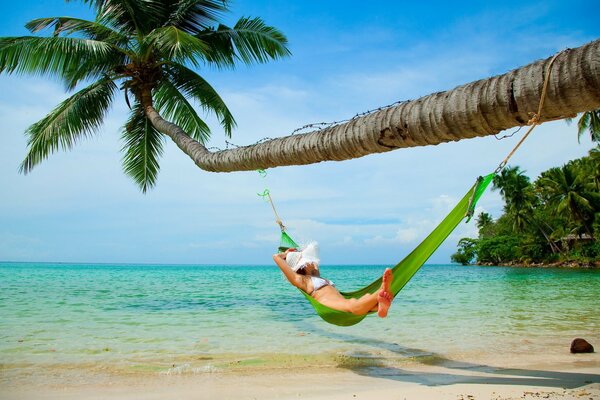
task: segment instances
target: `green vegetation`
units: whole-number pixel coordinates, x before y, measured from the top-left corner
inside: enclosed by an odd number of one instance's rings
[[[478,238],[462,238],[458,244],[458,251],[451,256],[452,261],[466,265],[475,261],[480,264],[534,264],[573,263],[588,265],[600,260],[600,174],[600,145],[590,151],[588,156],[571,161],[561,167],[555,167],[543,172],[533,183],[519,167],[508,167],[495,177],[492,188],[499,191],[504,201],[504,213],[496,221],[487,212],[480,213],[477,218]]]
[[[129,117],[122,129],[123,169],[144,192],[155,185],[165,138],[153,124],[148,115],[153,108],[186,131],[188,138],[205,144],[211,132],[207,124],[197,113],[194,103],[199,105],[206,114],[215,116],[228,138],[235,126],[235,120],[225,103],[213,87],[196,70],[233,68],[239,64],[263,63],[288,56],[287,39],[282,33],[259,18],[240,18],[232,28],[220,23],[229,11],[228,1],[210,0],[82,0],[96,11],[96,18],[92,21],[69,17],[36,18],[25,25],[33,34],[50,29],[50,36],[0,37],[0,73],[49,77],[61,80],[68,91],[79,90],[62,102],[45,117],[28,128],[28,153],[21,166],[21,171],[27,173],[57,150],[68,150],[82,140],[97,133],[120,90],[129,108]]]

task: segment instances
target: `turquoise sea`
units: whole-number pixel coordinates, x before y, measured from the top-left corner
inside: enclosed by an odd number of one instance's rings
[[[588,270],[493,267],[465,267],[453,265],[425,265],[395,299],[389,317],[383,320],[371,315],[357,326],[345,328],[329,325],[320,320],[300,293],[288,284],[276,266],[182,265],[109,265],[30,263],[0,263],[0,369],[5,378],[18,369],[49,368],[80,365],[129,370],[137,369],[170,373],[182,368],[203,372],[223,369],[235,362],[242,365],[291,365],[298,360],[329,365],[343,358],[377,358],[395,362],[425,358],[477,359],[492,354],[509,357],[521,354],[564,353],[573,337],[584,337],[600,346],[600,270]],[[321,275],[333,280],[341,290],[355,289],[378,277],[385,266],[324,266]]]

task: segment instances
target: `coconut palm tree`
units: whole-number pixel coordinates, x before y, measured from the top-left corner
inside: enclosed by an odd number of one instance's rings
[[[69,149],[80,140],[97,132],[118,91],[122,90],[131,111],[122,131],[125,172],[133,178],[144,192],[155,184],[159,166],[159,158],[163,150],[164,135],[151,122],[146,113],[148,106],[183,129],[189,139],[201,144],[210,136],[210,129],[197,113],[191,102],[196,100],[204,110],[215,114],[227,136],[231,134],[236,122],[223,100],[207,81],[193,70],[205,67],[232,68],[238,63],[261,63],[289,55],[285,35],[257,18],[240,18],[232,28],[218,23],[228,9],[227,1],[211,0],[83,0],[95,9],[97,19],[90,21],[67,17],[39,18],[25,25],[33,33],[46,29],[53,29],[51,37],[0,37],[0,72],[51,76],[61,79],[70,91],[82,84],[87,85],[62,102],[45,117],[28,128],[28,153],[20,168],[25,174],[58,149]]]
[[[493,223],[493,219],[489,213],[485,212],[481,212],[478,216],[476,222],[476,224],[477,228],[481,230],[490,224]]]
[[[586,232],[593,238],[593,225],[595,213],[599,211],[600,203],[600,195],[592,183],[588,174],[579,172],[576,164],[570,163],[560,167],[553,168],[543,173],[538,180],[540,189],[549,202],[555,205],[558,214],[563,215],[567,217],[578,224],[575,230],[580,234]]]
[[[478,216],[476,220],[476,225],[478,229],[480,238],[483,237],[489,236],[489,231],[493,228],[494,224],[493,218],[489,213],[485,212],[481,212]]]
[[[402,148],[429,145],[495,134],[503,130],[527,124],[539,105],[545,77],[550,77],[540,122],[568,117],[600,107],[600,66],[597,56],[600,52],[600,40],[561,52],[546,73],[552,59],[541,60],[502,75],[470,83],[445,92],[435,93],[413,101],[399,103],[321,130],[289,136],[224,151],[211,152],[202,144],[208,128],[188,110],[192,108],[184,95],[198,99],[204,107],[216,113],[227,134],[234,125],[233,119],[220,98],[204,81],[195,77],[185,65],[194,67],[206,64],[229,66],[239,59],[245,62],[263,61],[288,55],[283,35],[258,19],[242,19],[232,28],[210,26],[225,6],[225,1],[207,0],[83,0],[95,7],[98,15],[95,22],[56,18],[39,20],[29,25],[34,31],[51,26],[55,28],[56,38],[0,38],[0,72],[42,73],[62,77],[70,88],[85,79],[97,78],[97,85],[77,93],[71,105],[64,103],[30,132],[40,131],[39,139],[33,140],[23,170],[27,171],[50,152],[60,148],[70,148],[75,141],[95,131],[105,114],[113,94],[119,87],[134,96],[128,132],[159,132],[169,137],[202,169],[219,172],[249,170],[288,165],[302,165],[331,160],[339,161]],[[145,154],[159,154],[163,144],[132,134],[128,141],[127,151],[132,165],[139,163],[145,168],[131,168],[131,174],[143,180],[146,174],[152,176],[157,168]],[[54,127],[58,121],[71,121],[62,125],[61,135]],[[86,39],[64,38],[63,34],[76,34]],[[85,105],[93,102],[97,102],[89,112]],[[180,91],[176,96],[173,92],[173,86]]]
[[[523,232],[531,220],[535,199],[531,191],[531,185],[530,180],[518,166],[512,167],[509,166],[503,169],[499,174],[494,177],[493,184],[493,190],[499,190],[505,202],[505,213],[513,219],[513,227],[516,232]]]

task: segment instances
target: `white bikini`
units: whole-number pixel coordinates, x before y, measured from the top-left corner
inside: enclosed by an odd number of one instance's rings
[[[310,276],[313,286],[313,291],[309,294],[311,295],[313,294],[318,290],[325,286],[336,286],[331,281],[320,277]]]

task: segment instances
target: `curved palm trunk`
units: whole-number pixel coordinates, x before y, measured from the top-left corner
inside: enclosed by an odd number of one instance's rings
[[[192,139],[179,127],[163,119],[152,106],[152,100],[149,92],[141,97],[147,116],[156,129],[170,137],[202,169],[215,172],[228,172],[293,165],[302,165],[334,160],[339,161],[402,148],[430,145],[495,134],[501,131],[526,124],[532,112],[537,112],[549,57],[499,76],[473,82],[445,92],[435,93],[360,117],[343,124],[317,131],[284,137],[253,145],[223,151],[211,152],[198,142]],[[580,112],[600,108],[600,39],[578,48],[566,50],[553,63],[541,122],[571,117]]]

